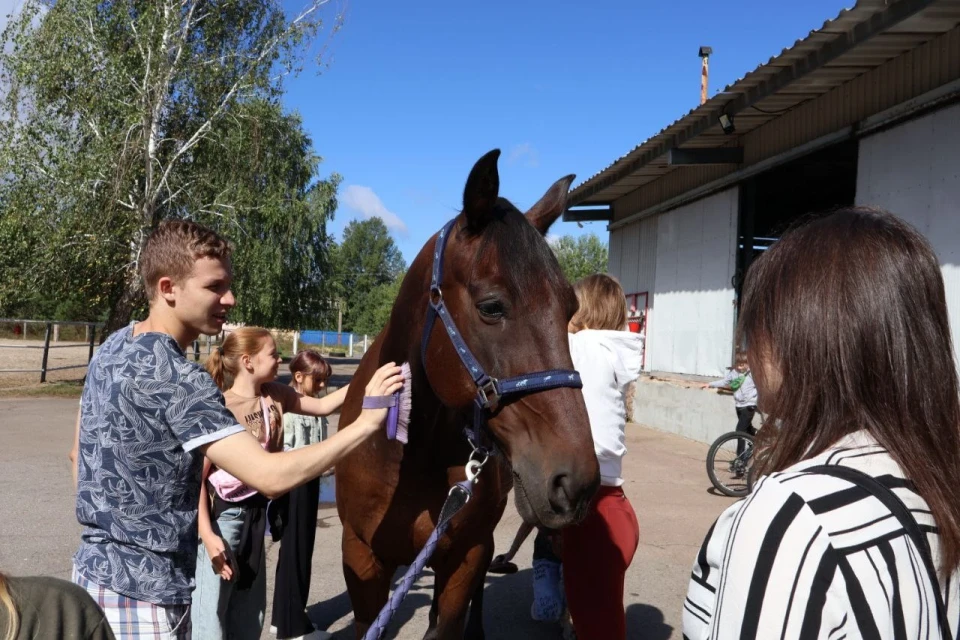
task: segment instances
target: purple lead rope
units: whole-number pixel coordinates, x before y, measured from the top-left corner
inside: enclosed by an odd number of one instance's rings
[[[441,510],[438,524],[414,562],[408,568],[400,582],[387,603],[383,608],[364,636],[364,640],[380,640],[386,629],[391,619],[414,584],[419,578],[432,556],[441,537],[447,529],[451,520],[470,499],[472,495],[472,482],[468,480],[457,483],[451,490]]]

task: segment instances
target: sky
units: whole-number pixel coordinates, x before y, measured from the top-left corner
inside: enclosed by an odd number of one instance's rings
[[[806,0],[802,2],[738,1],[723,3],[689,0],[684,2],[532,0],[444,1],[333,0],[323,8],[328,17],[344,12],[343,28],[331,38],[322,33],[314,50],[327,46],[322,72],[314,65],[288,81],[285,106],[300,113],[322,161],[320,175],[337,172],[343,177],[333,229],[338,238],[349,221],[376,215],[384,219],[409,264],[428,238],[460,209],[464,183],[473,164],[487,151],[499,147],[500,194],[525,211],[560,177],[574,172],[578,185],[699,104],[700,45],[711,46],[710,96],[853,5],[853,0]],[[553,236],[594,233],[607,242],[605,222],[578,224],[558,222],[550,229]],[[283,0],[290,13],[302,8],[304,0]]]
[[[456,0],[331,0],[322,9],[330,24],[341,13],[344,25],[335,35],[323,31],[305,56],[305,70],[286,81],[285,108],[300,113],[322,162],[320,177],[336,172],[343,177],[332,231],[340,238],[349,220],[381,216],[409,264],[428,238],[460,210],[464,183],[474,162],[491,149],[500,148],[500,194],[525,211],[558,179],[572,172],[578,185],[698,105],[700,74],[699,46],[712,46],[709,90],[712,95],[831,19],[855,0],[807,0],[799,2],[760,0],[657,2],[650,0],[488,0],[484,2]],[[595,234],[605,243],[608,239],[605,222],[577,224],[558,221],[551,229],[551,236]],[[0,0],[0,21],[22,4],[23,0]],[[298,14],[308,0],[281,0],[290,16]],[[310,63],[323,48],[323,65]]]

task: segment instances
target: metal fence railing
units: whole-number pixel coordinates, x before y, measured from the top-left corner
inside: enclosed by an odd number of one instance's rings
[[[96,331],[103,323],[0,318],[0,336],[9,338],[0,342],[0,349],[42,350],[41,359],[39,368],[18,364],[30,358],[15,358],[11,361],[14,366],[0,368],[0,373],[40,373],[40,382],[46,382],[48,372],[85,368],[94,355]],[[85,361],[59,366],[49,366],[50,350],[61,349],[82,349],[87,349]],[[78,340],[79,335],[78,330],[83,327],[83,340]],[[42,330],[42,342],[37,340]],[[33,328],[34,339],[29,338]],[[70,340],[70,335],[64,334],[72,334],[74,339]]]
[[[95,353],[97,334],[104,324],[97,322],[45,320],[14,318],[0,318],[0,374],[18,374],[21,379],[24,374],[38,373],[40,383],[47,382],[50,372],[85,369]],[[298,331],[272,330],[281,352],[287,358],[302,349],[313,349],[328,357],[360,357],[366,352],[373,340],[373,336],[344,332],[313,330]],[[231,329],[217,336],[202,336],[186,349],[186,358],[199,362],[205,360]],[[58,351],[61,355],[50,359],[54,350],[74,350],[70,352]],[[4,378],[9,384],[10,378]]]

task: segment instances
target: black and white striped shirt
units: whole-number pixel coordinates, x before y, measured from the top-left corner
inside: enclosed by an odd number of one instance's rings
[[[711,528],[696,559],[683,611],[683,636],[690,640],[764,639],[882,640],[941,640],[934,597],[919,553],[898,521],[875,497],[865,496],[847,480],[825,475],[805,473],[803,469],[822,464],[837,464],[856,468],[878,479],[898,495],[926,533],[935,564],[939,562],[939,539],[930,510],[889,454],[865,431],[848,436],[824,453],[761,480],[752,495],[728,508]],[[947,607],[950,627],[956,638],[960,620],[960,592],[956,570],[941,587]]]

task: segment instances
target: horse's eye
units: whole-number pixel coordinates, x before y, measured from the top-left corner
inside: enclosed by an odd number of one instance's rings
[[[494,300],[495,301],[490,301],[482,302],[477,305],[477,309],[484,318],[489,319],[499,319],[503,317],[504,313],[504,307],[502,303]]]

